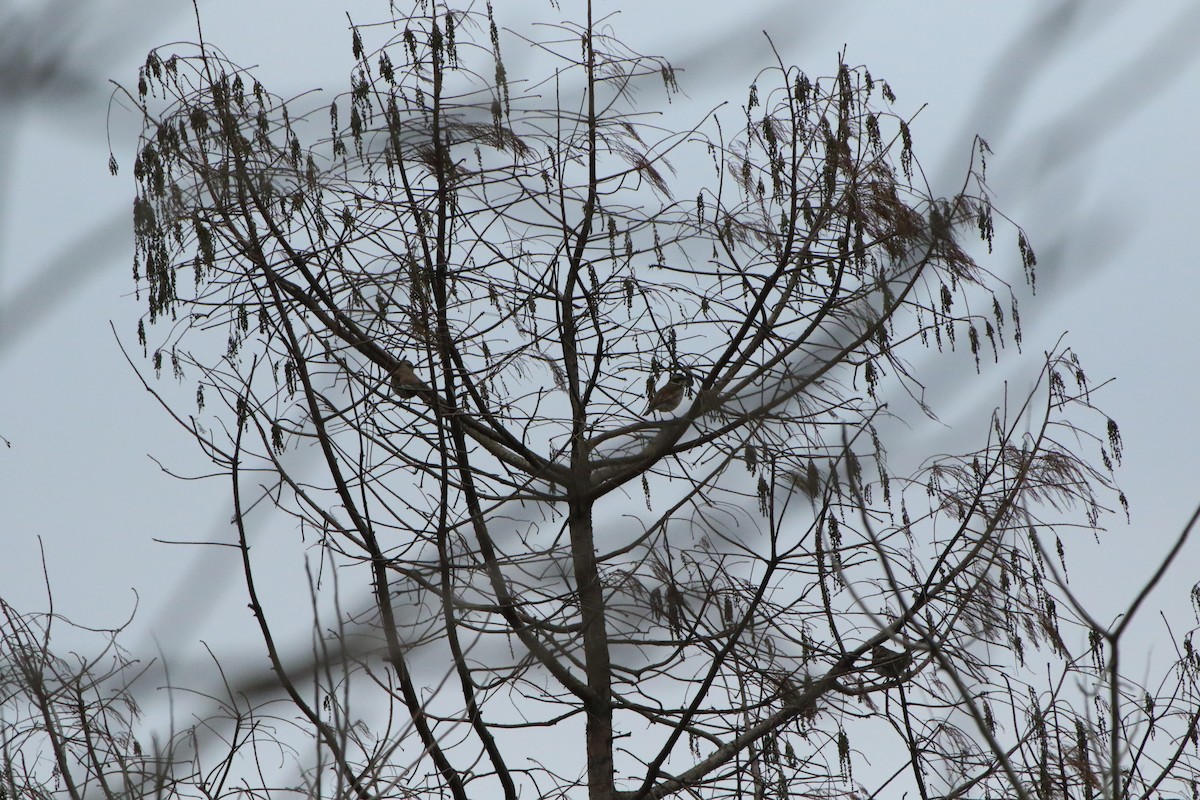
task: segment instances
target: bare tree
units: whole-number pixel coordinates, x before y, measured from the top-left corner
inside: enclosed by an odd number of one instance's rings
[[[983,181],[988,145],[979,140],[959,194],[936,199],[922,183],[909,129],[888,84],[845,62],[816,78],[779,61],[755,77],[732,130],[714,115],[685,130],[660,126],[648,109],[678,90],[668,62],[629,51],[588,8],[582,20],[502,36],[492,13],[422,3],[407,16],[352,30],[352,89],[329,106],[330,135],[318,134],[308,98],[280,99],[204,41],[188,52],[150,54],[132,96],[146,120],[135,168],[136,280],[149,305],[137,333],[155,369],[196,380],[198,415],[172,411],[229,481],[246,588],[287,712],[269,711],[312,742],[293,784],[274,774],[246,738],[230,737],[222,764],[245,771],[237,786],[194,780],[190,792],[356,796],[475,796],[718,797],[896,793],[896,777],[922,796],[1145,796],[1195,780],[1196,658],[1189,648],[1163,690],[1143,693],[1117,669],[1122,627],[1103,629],[1066,590],[1063,536],[1098,530],[1107,504],[1124,501],[1110,473],[1122,450],[1118,427],[1092,406],[1090,382],[1070,349],[1049,351],[1030,391],[1005,397],[978,427],[979,446],[899,472],[888,466],[886,442],[910,435],[898,423],[933,413],[906,354],[916,348],[970,352],[976,366],[1022,338],[1014,294],[983,262],[1018,258],[1030,282],[1037,262],[1024,235],[992,257],[998,224]],[[282,511],[315,536],[313,656],[302,661],[282,645],[261,596],[282,576],[254,560],[249,537]],[[511,78],[501,52],[527,46],[539,78]],[[269,696],[224,719],[265,718]]]

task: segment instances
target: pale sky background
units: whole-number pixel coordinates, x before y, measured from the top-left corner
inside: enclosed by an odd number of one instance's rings
[[[1074,586],[1096,602],[1102,621],[1121,609],[1149,575],[1200,498],[1200,431],[1194,309],[1200,294],[1200,271],[1194,254],[1200,161],[1195,134],[1200,93],[1200,5],[1191,0],[856,2],[796,1],[598,0],[599,9],[622,8],[612,25],[634,49],[670,58],[686,95],[666,110],[684,125],[725,100],[735,118],[756,72],[771,63],[761,30],[768,30],[786,60],[813,74],[829,74],[843,45],[850,64],[865,64],[897,92],[899,113],[921,112],[914,126],[916,151],[937,193],[951,194],[959,184],[976,132],[992,145],[988,176],[998,208],[1024,226],[1039,255],[1038,295],[1021,301],[1027,354],[1050,349],[1065,331],[1093,382],[1115,377],[1096,400],[1122,426],[1126,459],[1116,475],[1131,502],[1132,523],[1113,515],[1099,547],[1083,536],[1068,542]],[[0,596],[24,612],[47,608],[38,536],[60,614],[84,625],[103,627],[121,623],[141,601],[125,645],[149,654],[153,636],[168,654],[252,625],[230,552],[153,541],[231,541],[226,482],[177,481],[159,467],[194,476],[207,471],[192,442],[144,391],[121,355],[108,324],[143,365],[133,332],[145,304],[132,299],[131,167],[138,123],[128,109],[108,105],[111,79],[133,87],[138,66],[151,46],[196,39],[191,3],[183,0],[0,2],[0,437],[0,501],[3,507]],[[387,0],[200,0],[206,37],[283,97],[321,86],[327,102],[345,88],[352,63],[345,9],[361,24],[387,15]],[[947,372],[935,401],[944,421],[974,434],[986,421],[1006,378],[1025,387],[1029,360],[1020,365]],[[1151,605],[1168,609],[1180,632],[1195,625],[1186,594],[1200,576],[1200,542],[1190,545]],[[498,1],[498,19],[517,26],[519,12],[555,21],[571,14],[576,0],[563,0],[561,13],[544,0]],[[989,264],[1019,286],[1019,262]],[[1162,635],[1162,626],[1143,611],[1148,643]],[[109,137],[122,171],[115,179],[107,170]],[[186,412],[194,386],[183,386],[176,394]]]

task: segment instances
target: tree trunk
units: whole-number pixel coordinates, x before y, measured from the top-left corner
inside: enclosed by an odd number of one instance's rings
[[[568,521],[571,540],[574,570],[580,607],[586,676],[589,694],[585,701],[586,719],[586,738],[589,796],[590,800],[609,800],[614,797],[612,731],[611,676],[603,589],[598,574],[594,545],[591,501],[572,502]]]

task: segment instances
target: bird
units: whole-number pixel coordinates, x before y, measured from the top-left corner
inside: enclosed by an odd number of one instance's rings
[[[882,677],[890,680],[899,679],[905,676],[912,664],[913,658],[912,652],[908,650],[900,652],[893,651],[882,645],[877,645],[872,652],[872,665],[876,672]]]
[[[643,413],[648,414],[654,411],[670,412],[679,405],[683,397],[684,387],[687,382],[687,376],[680,372],[674,372],[664,385],[656,390],[650,398],[646,409]]]
[[[402,359],[389,378],[392,389],[399,397],[406,399],[412,398],[429,387],[414,373],[414,365],[407,359]]]

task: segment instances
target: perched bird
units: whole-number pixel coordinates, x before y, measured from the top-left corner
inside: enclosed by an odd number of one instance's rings
[[[684,388],[687,381],[687,375],[675,371],[664,385],[656,390],[651,397],[644,414],[648,414],[654,411],[670,412],[678,406],[683,398]]]
[[[428,386],[415,374],[413,364],[407,359],[402,359],[390,377],[391,389],[400,397],[406,399],[416,396],[420,391],[427,390]]]
[[[912,652],[907,650],[900,652],[893,651],[882,645],[877,645],[872,652],[872,666],[879,675],[887,679],[898,679],[904,677],[912,664],[913,658]]]

